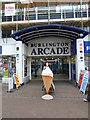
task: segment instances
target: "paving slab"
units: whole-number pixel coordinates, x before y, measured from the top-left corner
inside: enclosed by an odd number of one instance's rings
[[[86,96],[81,93],[78,88],[74,87],[74,85],[71,81],[67,80],[59,80],[54,82],[56,88],[54,92],[52,91],[49,93],[55,98],[52,100],[48,101],[42,100],[41,96],[45,94],[45,91],[42,91],[42,81],[34,81],[34,80],[26,84],[19,89],[18,90],[16,89],[11,93],[7,93],[7,86],[5,85],[3,85],[2,90],[2,114],[3,118],[88,118],[88,103],[83,102],[83,98],[86,97]]]

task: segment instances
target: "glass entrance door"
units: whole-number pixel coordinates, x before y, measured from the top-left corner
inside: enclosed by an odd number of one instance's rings
[[[33,58],[31,64],[31,69],[32,79],[35,80],[42,80],[41,74],[43,69],[43,65],[44,61],[47,61],[49,66],[52,71],[54,76],[54,80],[64,80],[68,79],[69,75],[69,64],[68,59],[69,58],[65,57],[52,58],[49,57],[44,59],[40,58],[42,59],[37,58]]]

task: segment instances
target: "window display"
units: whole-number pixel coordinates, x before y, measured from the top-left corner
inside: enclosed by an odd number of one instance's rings
[[[90,70],[90,56],[86,55],[85,56],[85,67],[88,67],[89,72]]]
[[[14,57],[3,57],[3,78],[5,78],[12,77],[15,72],[16,74],[16,58]]]

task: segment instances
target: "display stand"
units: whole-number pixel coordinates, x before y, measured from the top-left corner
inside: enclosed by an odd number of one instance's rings
[[[8,84],[8,88],[7,92],[13,92],[13,81],[12,77],[8,77],[10,78],[2,78],[2,83],[7,83]]]
[[[12,78],[8,78],[8,91],[6,92],[13,92],[13,79]]]

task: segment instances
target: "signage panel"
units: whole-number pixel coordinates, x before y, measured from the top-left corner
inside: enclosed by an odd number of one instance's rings
[[[85,41],[84,44],[84,53],[88,53],[86,54],[90,53],[90,41]]]
[[[86,69],[84,67],[84,44],[83,39],[77,39],[77,71],[76,71],[78,76],[77,79],[77,84],[79,79],[79,75],[81,71],[82,70]]]
[[[81,91],[85,94],[86,89],[88,81],[89,73],[88,71],[85,71],[83,80],[81,85],[80,90]]]
[[[15,3],[11,4],[5,4],[5,16],[14,16],[15,14]]]
[[[51,55],[55,56],[60,55],[58,56],[63,55],[70,55],[71,54],[70,47],[71,47],[70,44],[71,46],[70,42],[64,41],[57,41],[53,42],[55,41],[49,42],[44,41],[46,42],[40,42],[40,41],[35,43],[35,41],[33,42],[34,41],[30,42],[29,47],[29,56],[53,56]]]

